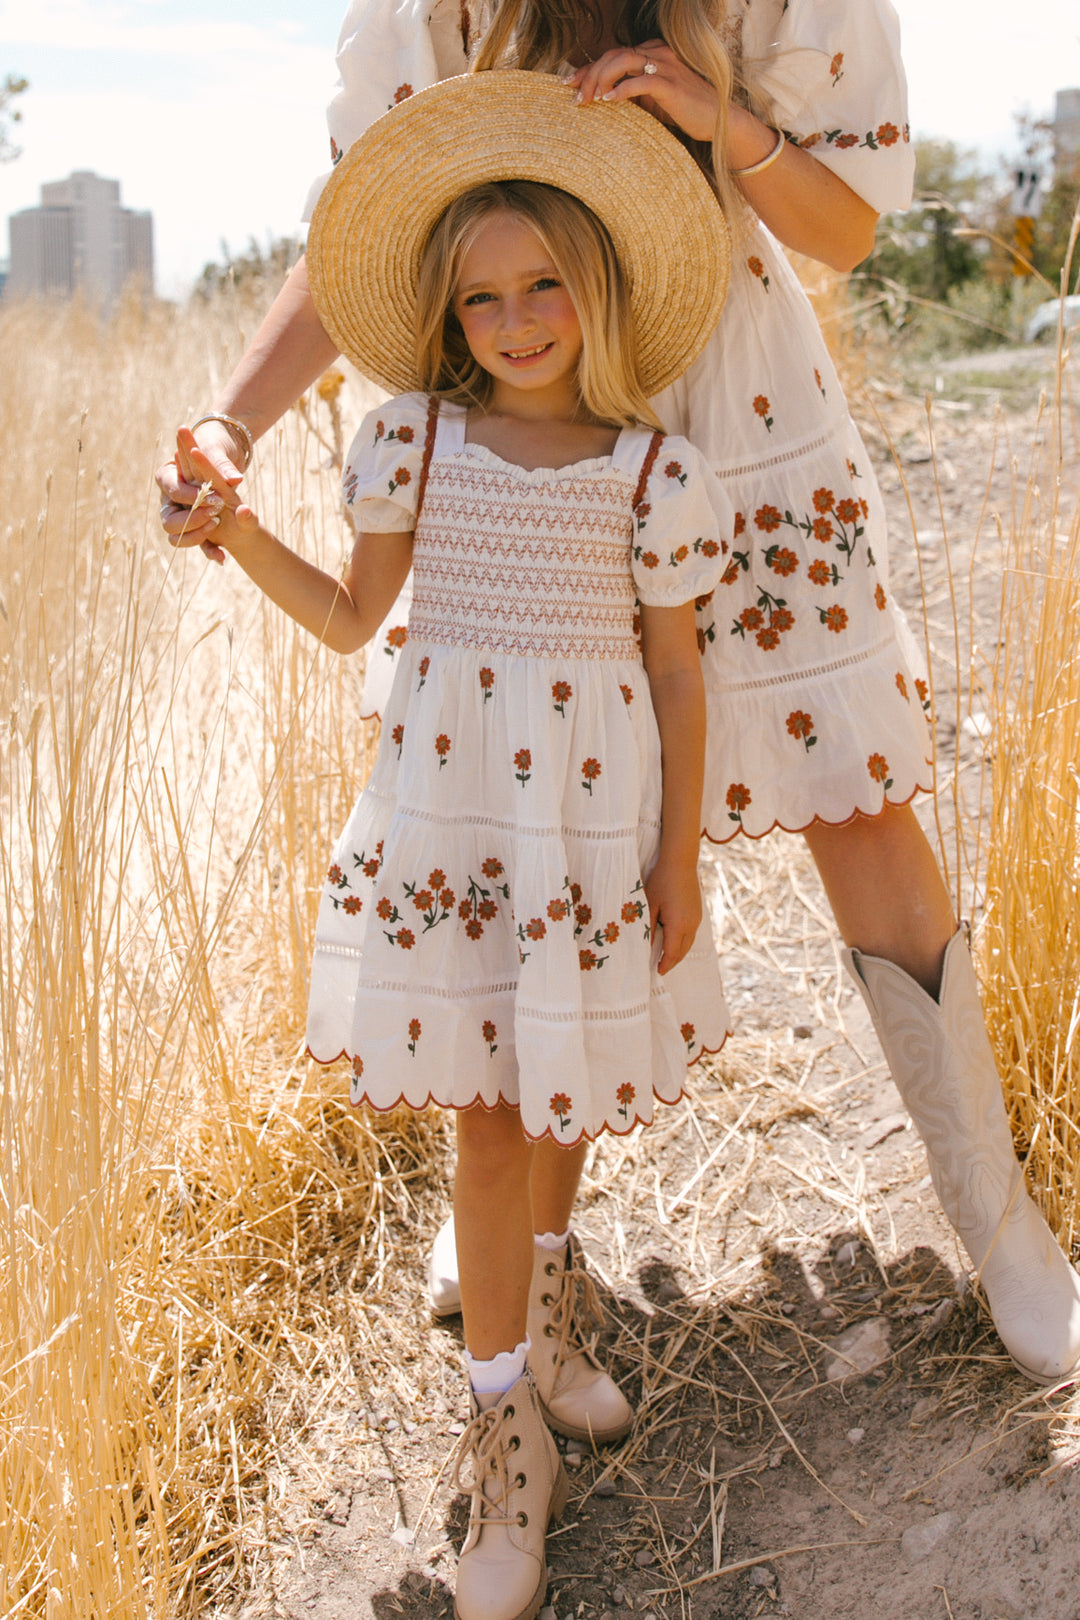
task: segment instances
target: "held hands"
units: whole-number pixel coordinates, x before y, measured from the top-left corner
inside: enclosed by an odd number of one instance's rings
[[[623,47],[606,52],[596,61],[577,70],[565,81],[578,90],[578,98],[584,105],[599,99],[619,101],[633,99],[664,123],[675,125],[691,138],[707,142],[713,140],[719,108],[717,92],[709,82],[688,68],[662,40],[656,39],[635,47]],[[649,66],[656,69],[652,72],[644,71]]]
[[[199,440],[186,428],[179,429],[176,456],[156,471],[156,481],[162,493],[161,524],[171,544],[187,547],[199,545],[210,560],[223,564],[226,555],[220,544],[220,521],[226,494],[232,494],[242,478],[241,455],[235,436],[224,423],[208,421],[198,427]],[[213,491],[199,499],[200,486],[208,480],[214,484]],[[193,451],[203,457],[198,472],[192,461]]]
[[[701,922],[703,909],[695,862],[668,860],[662,854],[645,884],[652,933],[655,940],[659,928],[662,948],[657,971],[662,975],[678,964],[689,951]]]

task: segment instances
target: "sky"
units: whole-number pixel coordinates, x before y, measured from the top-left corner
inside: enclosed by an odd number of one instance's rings
[[[120,181],[124,205],[154,212],[158,292],[179,297],[208,260],[220,258],[222,241],[235,250],[297,231],[309,182],[328,165],[323,109],[336,79],[332,56],[346,0],[147,0],[0,0],[0,79],[10,72],[30,80],[16,134],[23,155],[0,168],[0,218],[38,202],[40,185],[83,168]],[[1070,0],[894,0],[901,22],[913,131],[978,148],[984,157],[1016,155],[1015,115],[1050,115],[1056,88],[1080,87],[1080,4]]]

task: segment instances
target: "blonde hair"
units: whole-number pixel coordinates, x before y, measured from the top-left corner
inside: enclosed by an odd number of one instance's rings
[[[623,0],[615,20],[615,36],[628,46],[660,36],[686,66],[713,85],[718,95],[718,116],[711,142],[695,141],[673,130],[691,152],[716,191],[732,229],[746,226],[748,208],[731,177],[726,157],[728,108],[734,90],[747,90],[721,39],[727,8],[724,0]],[[476,71],[513,67],[555,73],[579,51],[582,22],[592,20],[599,26],[599,14],[590,0],[487,0],[486,15],[490,18],[471,66]]]
[[[522,218],[535,233],[564,282],[581,326],[583,345],[575,379],[584,414],[610,425],[661,427],[642,390],[637,365],[635,324],[626,279],[604,225],[576,196],[544,184],[515,180],[486,183],[459,196],[437,221],[425,245],[419,270],[416,310],[416,364],[421,388],[450,400],[487,407],[494,381],[472,356],[452,306],[462,262],[485,222],[498,212]]]

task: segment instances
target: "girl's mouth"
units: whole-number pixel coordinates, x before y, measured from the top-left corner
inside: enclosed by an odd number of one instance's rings
[[[511,362],[525,362],[536,358],[546,353],[553,347],[552,342],[521,349],[503,351],[503,358]]]

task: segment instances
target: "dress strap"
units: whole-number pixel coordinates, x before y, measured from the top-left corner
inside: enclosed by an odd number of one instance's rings
[[[441,401],[438,396],[433,395],[429,398],[423,454],[418,483],[416,516],[418,521],[422,506],[431,462],[435,445]]]
[[[654,431],[649,441],[647,449],[641,465],[640,473],[632,502],[632,509],[636,511],[642,502],[644,498],[651,473],[665,435],[658,431]]]

